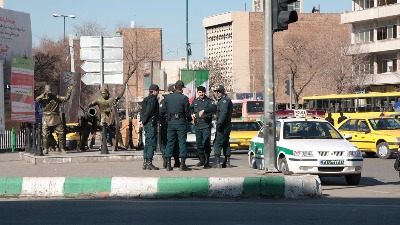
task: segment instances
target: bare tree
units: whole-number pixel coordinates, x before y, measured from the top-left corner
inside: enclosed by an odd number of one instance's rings
[[[195,69],[205,70],[209,70],[209,89],[211,89],[217,85],[223,85],[228,93],[232,91],[233,84],[233,80],[232,77],[228,71],[231,71],[231,69],[226,62],[227,60],[210,59],[209,57],[209,59],[205,59],[200,63],[198,63]]]
[[[94,36],[107,35],[105,26],[103,27],[96,22],[94,21],[85,21],[83,24],[79,25],[74,24],[73,26],[74,30],[76,36],[80,37],[81,36]]]

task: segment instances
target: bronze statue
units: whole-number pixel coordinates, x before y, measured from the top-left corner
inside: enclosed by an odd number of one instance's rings
[[[104,122],[106,124],[107,130],[107,131],[111,137],[116,136],[116,135],[113,128],[115,125],[114,123],[115,117],[112,113],[112,109],[113,105],[115,105],[120,98],[120,97],[115,98],[111,97],[108,91],[105,87],[101,87],[100,89],[100,93],[101,97],[90,103],[87,107],[86,112],[91,107],[98,106],[100,113],[101,122],[100,124],[101,126]],[[124,146],[122,142],[122,138],[120,134],[118,136],[118,140],[120,144],[120,146]],[[103,137],[103,134],[100,136]],[[115,150],[117,150],[116,147]]]
[[[40,95],[35,100],[40,103],[42,107],[43,112],[42,123],[43,149],[43,154],[48,154],[51,142],[51,136],[54,131],[57,133],[58,137],[59,149],[58,151],[62,153],[66,153],[65,146],[65,132],[60,115],[59,109],[61,104],[69,100],[73,89],[76,84],[68,86],[67,96],[63,96],[53,95],[50,85],[45,85],[45,91]]]

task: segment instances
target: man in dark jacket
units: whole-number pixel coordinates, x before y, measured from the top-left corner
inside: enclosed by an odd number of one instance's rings
[[[212,103],[211,99],[206,96],[206,88],[202,86],[197,87],[197,92],[198,98],[195,99],[190,106],[192,114],[192,119],[194,120],[194,124],[196,139],[197,152],[199,156],[199,163],[195,166],[204,166],[204,168],[210,168],[209,161],[211,150],[211,146],[210,142],[211,138],[212,114],[216,112],[216,106]],[[208,113],[204,113],[204,109],[207,109]],[[199,113],[200,111],[203,112],[200,117]]]
[[[225,89],[222,85],[218,85],[213,92],[216,92],[218,100],[217,105],[217,114],[216,133],[214,147],[215,160],[215,164],[212,168],[231,168],[230,161],[231,151],[229,142],[231,129],[232,129],[231,118],[232,117],[233,105],[231,99],[225,94]],[[223,163],[221,167],[220,161],[221,149],[225,157],[225,158]],[[209,110],[205,110],[204,112],[209,112]]]
[[[159,112],[159,105],[157,100],[157,96],[159,92],[159,88],[158,85],[152,84],[149,88],[149,94],[143,101],[142,109],[140,117],[140,126],[143,127],[144,125],[145,137],[145,145],[143,155],[144,159],[143,170],[158,170],[159,168],[154,166],[152,163],[155,149],[156,151],[157,137],[157,131]]]
[[[328,116],[324,119],[327,121],[333,125],[334,125],[334,119],[332,117],[332,113],[328,113]]]
[[[160,111],[160,118],[161,142],[161,146],[160,148],[162,152],[163,162],[163,168],[166,168],[167,161],[165,157],[165,151],[167,143],[167,128],[168,124],[166,112],[165,107],[165,98],[167,95],[172,94],[175,90],[175,84],[169,84],[167,93],[163,95],[165,97],[161,100],[159,109]],[[173,151],[174,163],[174,167],[178,168],[180,167],[179,154],[179,145],[177,141],[176,140]]]
[[[185,163],[187,154],[186,142],[187,136],[187,123],[191,121],[191,117],[189,105],[189,101],[188,97],[183,94],[184,83],[179,79],[175,84],[175,92],[171,94],[166,96],[165,101],[165,109],[167,117],[168,122],[167,135],[167,144],[165,154],[165,158],[167,159],[167,163],[166,167],[167,171],[172,171],[171,162],[171,158],[175,143],[175,141],[179,141],[179,155],[181,159],[181,164],[179,170],[184,171],[192,170],[187,167]]]
[[[338,119],[338,124],[339,124],[346,119],[348,118],[342,114],[344,113],[342,112],[340,112],[340,117]]]

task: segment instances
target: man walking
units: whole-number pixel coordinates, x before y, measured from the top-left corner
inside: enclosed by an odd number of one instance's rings
[[[170,94],[172,94],[175,90],[175,84],[171,84],[168,86],[168,90],[166,94],[164,94],[164,99],[161,100],[159,109],[160,111],[160,117],[161,143],[161,148],[163,160],[163,168],[166,168],[167,161],[165,157],[165,151],[167,143],[167,126],[168,128],[167,114],[165,108],[165,97]],[[177,141],[175,141],[173,152],[174,162],[174,167],[178,168],[180,167],[179,154],[179,145]]]
[[[198,98],[195,99],[190,106],[192,114],[192,119],[194,120],[194,124],[196,139],[197,152],[199,156],[199,163],[195,166],[204,166],[204,168],[210,168],[209,162],[211,150],[211,142],[210,144],[211,137],[212,117],[212,113],[216,113],[216,106],[212,103],[211,99],[206,96],[206,88],[202,86],[197,87],[197,92]],[[209,113],[203,113],[206,108]],[[201,115],[198,114],[202,111]]]
[[[218,99],[217,106],[217,114],[216,133],[214,146],[215,162],[213,168],[231,168],[230,161],[231,151],[229,142],[231,129],[232,129],[231,121],[233,106],[231,99],[225,94],[225,89],[222,85],[218,85],[215,89],[216,94]],[[222,150],[225,158],[223,163],[221,167],[220,161],[221,150]],[[206,109],[205,112],[209,112]]]
[[[185,87],[183,81],[179,80],[175,84],[175,91],[171,94],[166,96],[165,101],[165,109],[167,116],[168,123],[167,132],[167,144],[165,153],[165,157],[167,161],[166,169],[169,171],[174,170],[171,166],[171,158],[175,143],[178,139],[179,145],[179,155],[181,159],[181,162],[179,170],[184,171],[192,170],[187,167],[185,162],[187,154],[186,142],[187,136],[187,123],[191,121],[191,117],[189,105],[189,100],[187,96],[183,95],[183,88]]]
[[[154,166],[152,162],[157,143],[157,131],[159,111],[159,105],[157,100],[158,92],[159,94],[159,89],[158,85],[152,84],[149,88],[149,94],[143,101],[142,105],[142,109],[140,117],[140,126],[143,127],[144,125],[145,137],[145,145],[143,155],[144,159],[144,163],[142,169],[145,170],[159,170],[159,168]]]

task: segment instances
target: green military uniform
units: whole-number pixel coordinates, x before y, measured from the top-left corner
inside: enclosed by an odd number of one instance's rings
[[[192,103],[190,107],[191,111],[194,115],[195,119],[194,120],[194,124],[196,139],[197,152],[199,155],[200,162],[196,166],[204,166],[204,168],[209,168],[209,161],[211,150],[211,145],[210,141],[211,137],[212,117],[212,113],[216,112],[216,106],[212,103],[211,99],[204,95],[204,98],[197,97]],[[205,87],[200,86],[196,89],[199,91],[206,92]],[[207,110],[209,113],[204,113],[200,118],[199,112],[202,110]]]
[[[230,160],[231,152],[229,140],[230,138],[230,133],[232,128],[231,121],[233,106],[231,99],[225,94],[224,86],[220,85],[214,90],[224,94],[218,99],[216,116],[217,116],[215,143],[214,144],[214,152],[216,160],[214,168],[221,168],[220,161],[221,149],[225,157],[224,163],[223,163],[222,167],[230,167]]]
[[[57,133],[58,137],[59,147],[59,151],[65,153],[65,131],[59,113],[60,105],[64,102],[68,101],[73,90],[73,86],[68,86],[67,96],[57,96],[52,94],[50,85],[45,85],[45,92],[40,95],[35,100],[40,103],[42,107],[43,113],[42,122],[43,150],[43,154],[48,154],[49,149],[51,140],[51,136],[54,131]]]
[[[170,171],[172,170],[171,163],[171,158],[175,143],[178,139],[179,145],[179,154],[181,161],[180,170],[186,171],[190,169],[186,166],[185,162],[187,154],[186,142],[187,136],[187,122],[191,120],[189,105],[189,101],[188,97],[182,94],[182,88],[184,88],[184,83],[180,80],[176,82],[175,87],[177,90],[173,93],[166,96],[165,101],[165,109],[168,120],[167,137],[167,144],[165,152],[165,156],[167,160],[167,170]]]
[[[153,165],[152,162],[157,143],[157,132],[159,112],[159,106],[156,94],[150,93],[143,101],[142,112],[141,110],[140,120],[144,127],[145,135],[145,145],[143,154],[144,162],[143,169],[154,170],[158,170],[158,168]],[[159,87],[153,84],[149,87],[150,92],[155,91],[159,91]]]
[[[160,148],[161,150],[164,163],[163,162],[163,167],[166,168],[166,166],[165,151],[167,143],[167,128],[168,124],[166,112],[165,107],[165,100],[166,99],[162,99],[160,103],[160,109],[159,107],[160,115],[160,119],[159,117],[160,125],[161,130],[160,128],[161,133],[160,136],[161,140],[160,142],[161,146]],[[179,156],[179,145],[177,141],[176,140],[172,154],[174,158],[174,167],[180,167]],[[170,94],[175,90],[174,86],[176,86],[174,84],[170,84],[168,88],[168,92],[171,92],[169,93],[164,95],[164,98],[169,94]]]

